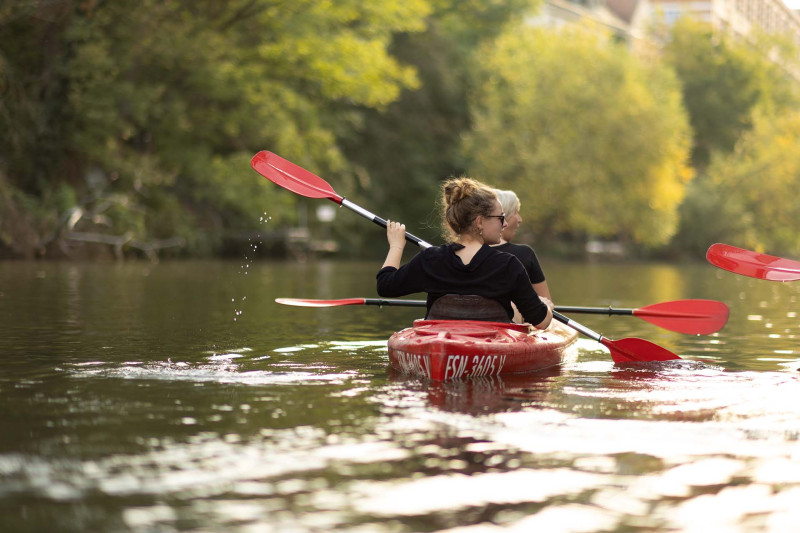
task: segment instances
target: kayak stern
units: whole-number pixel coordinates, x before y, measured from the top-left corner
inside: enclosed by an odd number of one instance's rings
[[[399,372],[438,381],[487,376],[533,372],[560,365],[564,351],[577,339],[577,333],[557,323],[542,331],[533,329],[529,325],[478,321],[454,320],[416,320],[413,325],[392,335],[388,342],[390,365]]]

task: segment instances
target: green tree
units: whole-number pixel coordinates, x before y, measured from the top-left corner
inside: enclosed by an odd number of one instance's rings
[[[637,59],[624,46],[595,31],[578,27],[555,31],[522,26],[511,28],[484,50],[479,89],[472,100],[473,129],[464,146],[471,159],[470,175],[494,185],[515,190],[523,201],[523,217],[543,240],[547,235],[565,235],[614,237],[654,246],[668,241],[677,226],[677,209],[692,174],[688,164],[690,133],[676,80],[669,69]]]
[[[680,227],[671,244],[672,249],[700,257],[711,243],[732,238],[734,242],[740,242],[736,235],[749,233],[749,210],[742,210],[737,198],[741,198],[730,186],[711,176],[707,167],[714,158],[728,159],[742,140],[752,129],[757,115],[764,121],[777,118],[796,109],[800,103],[797,81],[789,73],[799,71],[797,47],[778,36],[759,35],[749,42],[737,41],[723,34],[715,34],[707,23],[685,18],[678,21],[670,31],[664,51],[664,60],[674,68],[681,82],[683,97],[693,129],[693,161],[699,175],[691,184],[680,210]],[[765,239],[762,228],[759,239]]]
[[[665,61],[675,70],[681,82],[684,103],[689,114],[694,136],[693,163],[700,171],[704,169],[714,151],[730,152],[742,134],[752,127],[752,113],[757,108],[771,114],[798,104],[798,99],[793,80],[787,75],[786,68],[797,68],[797,62],[791,59],[797,56],[796,48],[777,36],[761,35],[751,42],[735,41],[727,35],[714,33],[709,24],[687,17],[678,20],[669,33],[663,56]]]
[[[510,21],[519,20],[539,5],[539,0],[509,0],[487,2],[483,0],[435,0],[424,32],[397,34],[391,48],[393,55],[403,63],[415,66],[420,80],[419,88],[405,90],[397,101],[382,109],[366,110],[363,128],[345,141],[348,160],[361,170],[359,196],[363,196],[376,211],[394,219],[402,220],[412,232],[433,243],[442,241],[439,214],[436,204],[441,181],[451,176],[463,174],[465,170],[460,138],[471,128],[468,97],[473,79],[469,73],[480,60],[477,55],[483,43],[496,37]],[[384,236],[379,232],[350,232],[352,240],[370,241],[368,249],[383,251]],[[352,229],[349,219],[342,227]]]
[[[77,213],[79,226],[113,234],[133,232],[138,239],[152,239],[177,233],[188,234],[198,225],[211,230],[251,227],[265,210],[276,221],[293,216],[295,197],[265,184],[249,168],[249,159],[257,149],[269,149],[313,171],[341,177],[344,190],[352,186],[351,174],[336,141],[359,127],[362,110],[385,107],[399,96],[401,90],[419,85],[414,69],[400,64],[387,51],[394,33],[421,31],[431,10],[428,0],[396,0],[371,4],[358,1],[272,0],[135,0],[74,2],[66,0],[45,6],[32,3],[0,9],[0,43],[3,91],[1,153],[12,154],[0,161],[0,184],[6,204],[17,211],[28,211],[36,222],[48,217],[52,236]],[[40,245],[48,243],[43,227],[32,224]],[[6,245],[14,238],[9,231],[0,231]],[[69,194],[54,194],[66,185]]]
[[[708,169],[709,181],[713,184],[715,196],[724,207],[724,212],[713,212],[713,217],[724,219],[724,224],[716,235],[717,240],[729,242],[746,247],[778,254],[800,255],[800,205],[797,201],[797,192],[800,181],[800,113],[795,111],[779,117],[755,116],[752,130],[745,133],[733,152],[715,154]]]

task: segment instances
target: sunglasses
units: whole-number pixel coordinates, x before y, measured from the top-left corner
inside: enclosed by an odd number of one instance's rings
[[[505,214],[500,214],[502,215],[484,215],[484,217],[489,218],[498,218],[500,219],[501,227],[505,224]]]

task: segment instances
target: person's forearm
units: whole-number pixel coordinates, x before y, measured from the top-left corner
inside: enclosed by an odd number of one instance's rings
[[[544,282],[536,283],[532,284],[535,291],[540,297],[544,297],[552,300],[552,298],[546,281],[542,281]]]
[[[401,263],[402,257],[403,247],[390,246],[389,250],[382,268],[389,267],[399,268]]]

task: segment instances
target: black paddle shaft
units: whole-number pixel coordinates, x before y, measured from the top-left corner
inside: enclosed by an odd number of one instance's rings
[[[386,229],[388,225],[387,221],[365,209],[344,198],[341,200],[341,205],[382,227]],[[406,240],[418,246],[423,249],[432,247],[431,244],[408,232],[405,233]]]
[[[614,315],[634,315],[633,309],[615,309],[611,307],[606,308],[598,307],[580,307],[558,306],[557,310],[564,313],[598,314],[611,316]]]

